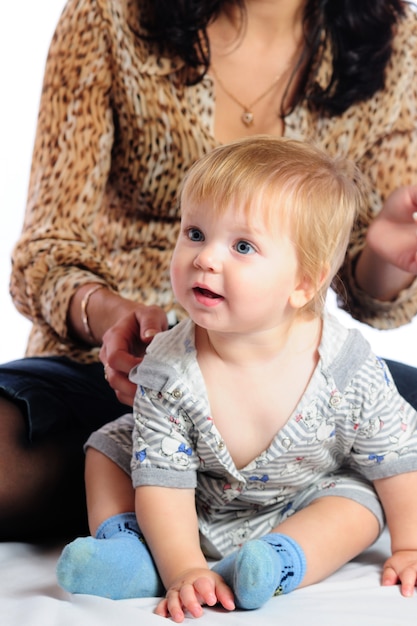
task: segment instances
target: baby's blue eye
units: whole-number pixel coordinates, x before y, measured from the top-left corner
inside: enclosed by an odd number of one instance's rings
[[[238,241],[235,247],[238,253],[245,255],[249,254],[253,254],[255,251],[254,247],[249,243],[247,241],[241,240],[239,241]]]
[[[198,242],[202,241],[204,240],[204,236],[202,232],[202,231],[197,228],[189,228],[187,232],[188,237],[191,241]]]

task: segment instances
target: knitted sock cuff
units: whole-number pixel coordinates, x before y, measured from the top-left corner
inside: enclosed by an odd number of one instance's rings
[[[134,512],[128,512],[126,513],[118,514],[109,518],[100,524],[96,532],[96,539],[108,539],[119,533],[133,534],[139,537],[140,533],[140,530],[136,520],[136,516]]]
[[[261,537],[261,540],[266,542],[275,548],[281,557],[284,563],[291,562],[293,567],[292,566],[291,590],[297,588],[303,579],[306,571],[306,561],[304,552],[298,543],[289,536],[278,533],[271,533]]]

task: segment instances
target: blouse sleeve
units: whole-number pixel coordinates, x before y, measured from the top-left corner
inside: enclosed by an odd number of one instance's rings
[[[348,135],[352,154],[360,169],[368,179],[370,184],[368,207],[359,218],[353,231],[346,258],[339,275],[343,282],[336,281],[334,287],[339,296],[339,304],[358,320],[381,329],[389,329],[410,322],[417,312],[417,279],[408,288],[400,292],[394,300],[385,302],[372,298],[360,289],[355,280],[355,264],[364,245],[368,228],[390,193],[401,186],[417,184],[417,15],[410,9],[406,17],[400,24],[396,35],[391,62],[387,69],[385,88],[368,101],[355,106],[355,112],[348,110],[337,125],[345,130],[344,142]]]
[[[10,289],[16,306],[21,313],[32,320],[40,319],[46,321],[60,337],[67,338],[66,317],[70,299],[78,285],[92,281],[113,285],[104,260],[98,255],[92,225],[95,213],[102,201],[109,171],[114,131],[110,98],[111,86],[111,66],[106,21],[100,13],[98,3],[87,0],[71,0],[64,10],[52,40],[46,64],[30,178],[27,207],[22,234],[14,250],[12,275]]]
[[[353,230],[345,261],[333,286],[338,294],[339,305],[350,313],[355,319],[380,329],[390,329],[409,323],[417,313],[417,279],[407,288],[401,291],[393,300],[383,301],[373,298],[359,287],[355,278],[355,268],[358,257],[364,246],[368,227],[375,217],[375,207],[381,207],[391,191],[399,187],[417,183],[417,95],[416,93],[414,127],[403,131],[395,131],[379,139],[364,158],[365,164],[360,167],[370,175],[375,184],[374,189],[371,193],[371,203],[358,219]]]

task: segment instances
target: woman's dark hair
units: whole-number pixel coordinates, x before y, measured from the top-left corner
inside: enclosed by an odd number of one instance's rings
[[[406,1],[402,0],[307,0],[304,15],[305,46],[301,61],[305,69],[298,84],[290,109],[286,110],[287,115],[302,99],[307,99],[310,106],[330,115],[340,114],[353,104],[367,99],[384,86],[385,68],[390,58],[395,25],[404,13]],[[157,44],[161,50],[167,50],[183,59],[190,71],[188,83],[201,81],[210,64],[210,51],[206,28],[223,7],[233,4],[241,9],[243,19],[245,12],[244,0],[208,0],[204,2],[197,0],[148,0],[142,23],[148,34],[148,38]],[[318,66],[323,50],[323,38],[330,42],[333,58],[333,72],[329,83],[324,89],[315,82],[313,68]]]

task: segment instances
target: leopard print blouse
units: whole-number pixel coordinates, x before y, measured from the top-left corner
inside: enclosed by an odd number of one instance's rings
[[[19,311],[33,322],[26,355],[65,355],[85,363],[98,359],[98,350],[77,343],[69,336],[66,320],[69,301],[76,288],[87,282],[102,282],[129,299],[176,309],[169,280],[169,265],[179,226],[177,191],[181,179],[192,162],[218,144],[213,134],[215,96],[212,81],[208,76],[197,86],[183,87],[181,62],[160,57],[139,37],[139,0],[69,0],[58,24],[47,59],[30,180],[27,208],[22,234],[14,250],[10,292]],[[417,15],[410,9],[399,25],[394,44],[394,51],[386,76],[386,88],[366,102],[351,107],[340,117],[321,118],[301,103],[286,120],[285,136],[312,141],[328,152],[352,158],[369,178],[372,188],[366,214],[361,217],[352,235],[346,260],[340,274],[346,294],[344,306],[358,319],[383,329],[406,323],[417,313],[417,288],[415,284],[389,303],[377,302],[359,290],[353,279],[352,265],[363,245],[367,227],[389,193],[399,185],[417,183]],[[329,56],[321,65],[318,78],[325,83],[332,63]]]

